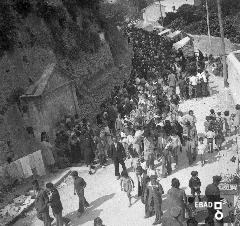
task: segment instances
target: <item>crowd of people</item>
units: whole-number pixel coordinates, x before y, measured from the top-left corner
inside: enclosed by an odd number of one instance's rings
[[[78,114],[74,117],[68,116],[60,123],[56,138],[55,144],[59,158],[57,162],[65,161],[71,163],[78,163],[82,161],[89,167],[89,175],[95,172],[94,161],[98,161],[101,167],[105,167],[111,159],[115,167],[115,176],[121,180],[121,189],[126,192],[131,207],[132,192],[134,185],[133,181],[129,176],[125,164],[127,158],[131,160],[132,168],[138,180],[138,194],[145,206],[145,217],[149,217],[155,214],[156,218],[154,225],[164,222],[163,213],[161,209],[163,189],[157,179],[166,177],[180,167],[179,156],[185,152],[189,165],[194,164],[199,154],[202,166],[206,163],[205,158],[206,151],[212,153],[215,149],[220,151],[225,137],[229,135],[230,128],[234,123],[234,128],[238,130],[240,122],[240,107],[236,106],[237,113],[234,118],[227,110],[223,116],[221,112],[216,113],[212,109],[204,124],[206,129],[206,135],[199,137],[196,126],[196,118],[192,110],[185,114],[178,110],[180,102],[187,99],[209,96],[209,75],[206,69],[206,59],[200,54],[194,57],[185,57],[182,51],[175,51],[172,47],[172,42],[166,38],[158,36],[157,32],[148,32],[133,26],[127,26],[124,30],[133,49],[134,53],[132,64],[133,68],[129,80],[124,82],[123,87],[115,87],[111,95],[101,106],[100,112],[96,118],[96,125],[92,125],[87,119],[79,120]],[[175,177],[172,181],[172,187],[168,192],[171,208],[166,222],[175,221],[182,223],[185,218],[185,212],[186,197],[184,191],[180,189],[180,181]],[[85,184],[83,178],[80,182],[76,172],[73,176],[74,181],[79,180],[74,186],[79,190],[77,194],[79,198],[79,212],[83,213],[87,204],[84,195]],[[201,184],[196,172],[192,172],[192,177],[189,184],[193,198],[196,193],[199,197]],[[162,165],[161,170],[156,170],[156,161]],[[119,165],[123,167],[120,175]],[[215,181],[219,182],[219,178],[214,177]],[[173,163],[176,164],[173,170]]]
[[[96,122],[97,126],[93,127],[86,119],[80,121],[77,115],[75,117],[67,116],[63,121],[59,123],[59,127],[56,137],[55,145],[58,152],[58,156],[64,156],[68,162],[73,163],[84,161],[89,167],[89,173],[92,174],[92,163],[95,157],[98,157],[101,165],[104,166],[108,157],[111,157],[111,146],[113,142],[113,137],[122,143],[128,158],[133,150],[137,152],[138,157],[143,156],[146,161],[154,153],[156,158],[162,155],[165,145],[172,140],[170,138],[176,141],[177,135],[183,143],[184,132],[195,128],[195,122],[190,118],[195,116],[189,116],[191,126],[187,120],[181,124],[179,120],[183,114],[178,109],[179,102],[189,98],[195,98],[209,95],[208,82],[208,74],[204,68],[205,60],[203,57],[193,58],[186,58],[181,51],[174,51],[172,47],[172,42],[163,37],[159,37],[156,32],[150,33],[132,26],[126,28],[125,32],[134,50],[134,55],[132,61],[133,69],[129,80],[125,82],[122,87],[115,87],[110,98],[102,104],[100,111],[96,118]],[[166,165],[170,165],[167,156],[165,159]],[[200,65],[198,71],[196,67],[197,63]],[[166,167],[168,173],[172,170]],[[63,158],[57,160],[58,164]],[[190,135],[195,136],[193,131]],[[174,153],[176,161],[177,156]]]

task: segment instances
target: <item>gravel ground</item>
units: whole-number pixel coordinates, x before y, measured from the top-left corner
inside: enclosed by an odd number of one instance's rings
[[[63,214],[71,219],[70,226],[77,226],[81,225],[86,226],[93,226],[93,221],[97,216],[101,217],[107,226],[140,226],[138,225],[150,226],[154,221],[154,217],[148,219],[144,219],[144,207],[140,200],[137,200],[131,208],[128,207],[128,201],[126,195],[120,191],[119,181],[116,181],[114,174],[114,168],[111,163],[108,167],[99,169],[96,174],[89,176],[87,167],[76,167],[80,174],[87,182],[86,197],[90,204],[90,208],[87,209],[84,215],[80,218],[76,217],[76,211],[78,207],[78,202],[76,196],[73,195],[73,182],[69,176],[61,185],[59,189],[64,208]],[[234,153],[231,142],[232,138],[225,141],[225,150],[223,150],[219,156],[213,155],[207,156],[208,162],[204,167],[201,167],[199,160],[191,167],[185,165],[170,176],[160,180],[165,192],[165,194],[170,187],[172,177],[177,177],[181,183],[181,187],[185,190],[187,194],[190,194],[190,190],[188,187],[188,182],[190,178],[190,174],[192,170],[197,170],[199,173],[199,177],[202,182],[202,186],[201,190],[204,192],[206,187],[212,180],[212,176],[228,172],[233,173],[236,169],[236,165],[230,161],[230,159]],[[211,77],[211,87],[212,93],[211,97],[195,100],[190,100],[181,104],[180,109],[185,112],[191,109],[194,111],[197,118],[197,128],[200,133],[204,131],[203,123],[206,116],[211,108],[222,111],[227,110],[225,109],[233,110],[233,102],[229,90],[223,88],[223,82],[222,78],[215,77]],[[27,216],[14,224],[16,226],[39,226],[44,225],[36,217],[35,211],[31,211]],[[185,153],[183,153],[180,161],[184,163],[186,159]],[[163,201],[163,211],[166,211],[166,198]],[[130,175],[136,182],[136,180],[132,172]],[[131,163],[127,162],[127,166],[129,167]]]

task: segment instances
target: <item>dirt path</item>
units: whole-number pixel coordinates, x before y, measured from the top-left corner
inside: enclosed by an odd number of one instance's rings
[[[119,181],[115,180],[113,164],[108,166],[108,167],[99,169],[96,174],[91,176],[87,174],[87,167],[76,168],[80,173],[81,176],[86,179],[87,184],[86,193],[86,197],[91,206],[81,218],[76,217],[76,211],[78,207],[78,202],[76,196],[73,195],[73,186],[71,178],[68,178],[59,190],[64,208],[63,214],[70,218],[72,221],[70,225],[75,226],[83,225],[84,226],[92,226],[94,218],[98,217],[99,215],[107,226],[140,226],[138,225],[150,226],[154,221],[154,217],[148,219],[144,219],[144,207],[140,200],[136,200],[136,203],[129,209],[126,195],[120,191]],[[179,170],[168,177],[161,180],[160,182],[163,186],[165,193],[170,189],[171,181],[172,177],[177,177],[181,183],[181,187],[185,189],[186,193],[190,195],[190,190],[188,187],[188,182],[190,178],[190,174],[192,170],[197,170],[202,183],[202,192],[204,193],[206,186],[212,182],[212,176],[228,171],[229,172],[234,172],[236,168],[235,164],[230,162],[230,159],[233,154],[231,147],[231,139],[228,139],[225,144],[226,149],[222,151],[220,158],[215,155],[207,156],[208,162],[203,168],[198,160],[192,167],[185,165],[185,168]],[[211,108],[222,111],[227,109],[232,110],[233,108],[233,102],[229,93],[229,90],[223,88],[223,82],[221,78],[213,78],[212,76],[211,81],[212,96],[198,100],[190,100],[181,104],[180,109],[185,112],[191,109],[194,111],[197,118],[197,127],[199,133],[204,131],[203,123],[206,116]],[[44,225],[36,218],[35,211],[31,211],[25,218],[18,221],[14,226],[39,226]],[[163,211],[166,211],[166,200],[163,200]],[[129,174],[135,179],[133,173]],[[184,152],[182,158],[185,159]],[[129,161],[127,165],[129,167]]]

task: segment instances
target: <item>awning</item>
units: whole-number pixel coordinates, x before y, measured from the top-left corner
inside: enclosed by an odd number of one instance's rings
[[[185,46],[191,39],[188,37],[186,37],[177,42],[173,44],[173,47],[177,50]]]
[[[178,30],[168,35],[167,37],[172,38],[176,37],[177,35],[181,34],[181,31]]]
[[[170,32],[171,32],[171,29],[167,29],[157,34],[159,35],[160,36],[161,36]]]

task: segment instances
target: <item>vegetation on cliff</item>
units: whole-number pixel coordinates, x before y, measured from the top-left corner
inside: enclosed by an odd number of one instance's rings
[[[0,57],[1,65],[0,69],[1,75],[0,81],[2,85],[0,93],[1,106],[0,109],[2,114],[7,110],[7,105],[11,104],[17,95],[29,85],[29,77],[33,82],[38,79],[47,64],[52,61],[57,60],[60,66],[69,72],[83,78],[91,76],[95,74],[100,70],[104,70],[110,64],[118,65],[119,56],[128,51],[128,46],[126,40],[116,26],[121,24],[135,13],[135,8],[134,1],[130,2],[126,0],[112,4],[98,0],[2,0],[0,3]],[[104,32],[106,41],[101,40],[100,36],[100,32]]]

